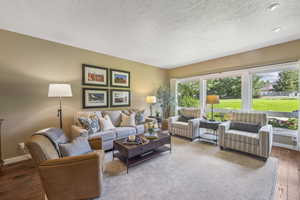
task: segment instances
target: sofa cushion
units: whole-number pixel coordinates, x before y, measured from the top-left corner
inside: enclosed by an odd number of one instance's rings
[[[103,141],[113,140],[116,139],[116,131],[117,130],[113,129],[111,130],[110,130],[98,132],[92,135],[90,138],[101,137]]]
[[[78,120],[81,117],[90,118],[90,116],[94,116],[95,114],[98,118],[102,117],[102,111],[89,111],[91,112],[85,111],[81,111],[74,114],[74,124],[78,126],[82,127]]]
[[[181,122],[177,121],[178,122],[173,122],[172,125],[173,127],[180,128],[186,128],[188,125],[189,124],[185,122]]]
[[[260,123],[256,123],[242,122],[234,122],[234,121],[230,123],[230,129],[233,129],[243,131],[249,132],[258,133],[261,127],[261,124]]]
[[[236,141],[241,143],[245,143],[249,144],[258,145],[259,143],[259,134],[250,132],[243,131],[231,129],[229,129],[225,134],[225,138],[229,140]]]
[[[136,128],[132,127],[118,127],[114,130],[116,130],[116,134],[118,139],[121,138],[125,138],[129,136],[130,135],[135,135],[136,133]]]
[[[137,125],[135,126],[137,134],[141,134],[145,132],[145,125],[143,124],[139,124],[141,125]]]
[[[179,122],[187,122],[192,119],[194,119],[194,117],[188,117],[181,115],[180,116],[178,119]]]
[[[121,121],[120,126],[125,127],[135,127],[136,123],[135,122],[135,113],[132,113],[128,115],[123,113],[121,113]]]
[[[92,150],[90,146],[87,138],[85,137],[78,137],[71,142],[72,143],[59,144],[59,148],[61,153],[63,157],[71,156],[75,156],[85,154],[91,152]]]
[[[113,111],[106,111],[105,110],[104,115],[108,115],[110,118],[114,126],[116,126],[116,127],[120,125],[121,121],[121,115],[122,111],[120,110],[117,110]]]
[[[180,115],[182,115],[186,117],[190,117],[199,118],[201,115],[201,111],[200,109],[190,108],[181,108],[183,109],[179,110]]]
[[[95,115],[93,116],[91,116],[87,118],[85,117],[79,117],[78,119],[81,125],[81,127],[82,127],[87,130],[89,135],[91,135],[99,131],[100,131],[99,118]]]
[[[110,115],[105,115],[104,117],[100,118],[99,118],[101,129],[102,131],[106,131],[112,129],[116,128],[115,127],[112,122],[109,116]]]

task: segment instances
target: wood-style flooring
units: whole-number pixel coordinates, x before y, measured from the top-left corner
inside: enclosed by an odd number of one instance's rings
[[[0,200],[42,200],[43,196],[41,184],[36,170],[33,166],[32,161],[24,161],[24,162],[4,167],[4,175],[0,176]],[[278,177],[276,193],[276,200],[300,200],[300,152],[295,151],[276,147],[274,147],[272,151],[272,156],[279,158]]]

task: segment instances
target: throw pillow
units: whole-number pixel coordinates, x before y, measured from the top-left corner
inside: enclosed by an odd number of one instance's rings
[[[135,119],[135,113],[131,113],[130,115],[127,115],[123,113],[121,113],[121,122],[120,126],[125,127],[132,126],[136,126]]]
[[[116,128],[115,127],[112,122],[109,116],[107,115],[103,116],[105,117],[99,119],[102,130],[105,131],[112,129]]]
[[[145,117],[145,110],[136,110],[135,113],[135,121],[137,125],[142,124],[144,124],[146,120]]]
[[[92,150],[90,146],[87,138],[85,137],[78,137],[71,142],[72,143],[59,144],[59,148],[61,153],[63,157],[71,156],[75,156],[85,154],[91,152]]]
[[[179,122],[186,122],[186,123],[190,120],[195,118],[193,117],[188,117],[181,115],[180,116],[178,119]]]
[[[261,127],[261,124],[260,123],[256,124],[256,123],[238,122],[231,122],[230,125],[230,129],[234,129],[237,130],[250,132],[254,133],[258,133]]]
[[[93,116],[88,117],[90,118],[81,117],[78,119],[84,129],[88,130],[88,134],[91,135],[101,130],[99,123],[99,120],[97,116],[95,115]]]

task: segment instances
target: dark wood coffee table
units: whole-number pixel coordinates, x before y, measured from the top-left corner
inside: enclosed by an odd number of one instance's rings
[[[158,155],[163,152],[170,151],[171,153],[171,137],[168,133],[164,132],[158,132],[157,135],[158,135],[158,139],[153,139],[146,143],[142,144],[134,145],[124,144],[125,139],[116,140],[114,141],[113,150],[113,158],[118,158],[126,164],[127,170],[127,174],[129,168],[147,160],[148,160]],[[138,136],[145,136],[142,134]]]

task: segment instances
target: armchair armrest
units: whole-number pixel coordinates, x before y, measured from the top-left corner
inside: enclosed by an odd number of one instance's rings
[[[219,130],[224,132],[224,133],[230,129],[230,127],[231,121],[225,121],[227,122],[222,122],[219,126]]]
[[[48,199],[83,199],[94,198],[100,196],[102,190],[101,187],[102,172],[99,169],[99,157],[97,153],[84,154],[86,155],[67,157],[44,161],[38,167],[43,186],[47,195]]]
[[[87,130],[75,125],[72,125],[71,129],[72,139],[73,139],[79,136],[86,136],[86,137],[88,136],[88,132]]]
[[[230,128],[231,121],[227,121],[222,123],[219,125],[218,131],[219,139],[219,144],[221,147],[225,147],[225,135],[226,133]]]
[[[261,148],[263,156],[267,158],[271,152],[272,148],[273,136],[273,130],[272,125],[266,125],[262,127],[261,128],[259,131],[260,149]]]

